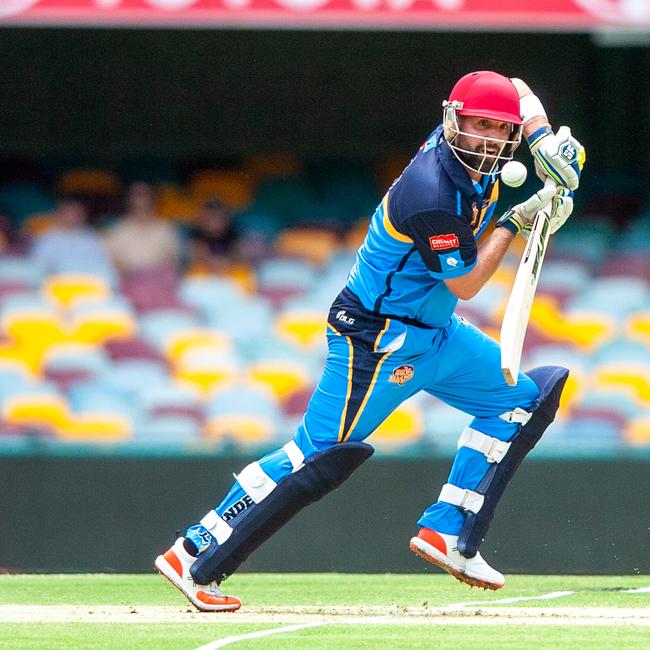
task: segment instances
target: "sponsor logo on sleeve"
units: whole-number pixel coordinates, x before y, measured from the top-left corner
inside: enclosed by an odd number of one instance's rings
[[[429,237],[429,242],[431,249],[435,251],[450,250],[459,247],[459,240],[457,235],[453,233],[440,235],[434,235]]]

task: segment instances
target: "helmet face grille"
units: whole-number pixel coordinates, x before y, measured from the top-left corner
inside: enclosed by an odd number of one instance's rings
[[[501,139],[482,136],[464,131],[459,127],[457,110],[452,102],[445,102],[443,113],[444,137],[455,156],[463,166],[472,171],[484,175],[491,175],[500,172],[500,168],[507,162],[512,160],[514,152],[521,142],[522,126],[513,124],[513,130],[510,139]],[[482,147],[477,151],[464,148],[457,142],[459,136],[466,136],[482,142]],[[491,153],[491,149],[496,145],[497,149],[496,153]]]

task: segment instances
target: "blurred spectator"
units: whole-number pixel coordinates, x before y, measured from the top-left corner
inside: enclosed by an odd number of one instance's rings
[[[0,255],[21,255],[26,252],[26,240],[21,233],[16,230],[11,222],[9,215],[0,210]]]
[[[31,254],[46,273],[93,273],[109,279],[114,278],[115,273],[106,250],[99,235],[87,224],[88,212],[87,207],[81,199],[74,197],[68,197],[60,199],[53,215],[53,225],[34,237]]]
[[[201,206],[196,223],[189,234],[190,246],[190,271],[200,273],[213,273],[218,274],[229,270],[233,263],[237,262],[240,256],[240,236],[234,223],[232,211],[223,203],[216,199],[210,199]]]
[[[179,237],[173,227],[158,216],[155,210],[153,189],[149,183],[135,182],[129,187],[127,197],[127,211],[121,220],[107,231],[105,241],[114,264],[121,274],[166,268],[179,271],[180,245]]]

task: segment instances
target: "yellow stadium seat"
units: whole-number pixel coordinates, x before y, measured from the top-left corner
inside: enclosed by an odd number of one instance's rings
[[[629,337],[641,341],[650,346],[650,312],[641,312],[630,315],[627,319],[625,325],[625,331]]]
[[[196,350],[189,350],[178,360],[173,369],[173,374],[175,379],[193,387],[201,397],[207,397],[220,387],[230,383],[238,377],[239,369],[237,365],[231,358],[217,354],[206,354],[204,349],[198,348],[198,355]]]
[[[119,339],[129,339],[134,337],[137,329],[137,324],[132,314],[127,310],[115,305],[108,304],[104,305],[99,304],[92,308],[80,310],[73,315],[70,330],[69,338],[72,342],[96,345],[101,345],[109,341]]]
[[[121,189],[121,185],[117,176],[112,172],[108,170],[96,169],[76,169],[64,173],[59,179],[57,183],[57,191],[62,194],[88,194],[115,197],[119,196]]]
[[[217,198],[234,210],[242,210],[250,204],[253,194],[250,180],[244,172],[228,170],[203,170],[193,174],[189,182],[190,193],[197,202],[202,203],[207,200]]]
[[[37,350],[44,350],[48,345],[64,341],[67,337],[67,327],[57,312],[53,309],[37,306],[19,307],[5,312],[1,321],[2,328],[6,335],[17,343],[33,346]]]
[[[269,360],[252,363],[247,372],[249,379],[263,384],[269,387],[280,401],[285,401],[298,391],[303,391],[309,387],[312,382],[309,372],[300,364],[289,361],[278,361]]]
[[[48,394],[36,393],[34,394],[19,394],[7,397],[3,402],[2,417],[7,423],[22,426],[28,426],[41,427],[52,430],[56,430],[69,422],[70,416],[68,404],[62,396],[55,394]]]
[[[67,308],[85,301],[97,301],[106,300],[111,294],[111,289],[105,279],[94,275],[86,274],[61,274],[49,276],[45,281],[42,290],[45,297],[60,307]]]
[[[316,228],[293,228],[282,231],[275,240],[275,249],[278,254],[283,255],[302,258],[318,265],[324,265],[334,254],[339,244],[338,237],[334,232]]]
[[[614,335],[616,331],[616,325],[612,318],[601,313],[578,312],[567,314],[561,312],[557,302],[554,298],[540,294],[535,298],[531,311],[530,322],[532,326],[536,327],[547,337],[558,341],[567,342],[584,349],[593,349]]]
[[[245,443],[260,443],[271,437],[274,433],[272,423],[268,420],[260,416],[255,415],[237,414],[225,414],[223,415],[213,416],[207,419],[205,429],[207,437],[212,438],[232,438]]]
[[[231,351],[232,347],[232,342],[224,333],[209,329],[193,329],[174,332],[163,342],[165,354],[172,363],[176,363],[190,350],[198,347],[203,348],[212,353],[222,353]]]
[[[628,422],[623,435],[625,441],[629,444],[635,446],[650,446],[650,416],[643,416],[645,417],[634,418]]]
[[[582,371],[574,368],[570,368],[570,372],[561,395],[559,410],[559,414],[565,416],[569,414],[574,405],[578,403],[586,390],[588,390],[589,382]]]
[[[413,442],[420,438],[424,428],[424,420],[421,410],[413,403],[405,402],[389,415],[387,419],[376,429],[372,436],[372,441],[377,443],[398,444],[403,444]]]
[[[640,365],[638,366],[628,363],[608,363],[596,367],[593,371],[594,387],[603,390],[615,390],[623,392],[629,395],[639,402],[647,404],[650,404],[650,369]]]
[[[304,348],[312,348],[321,344],[326,327],[326,318],[324,313],[318,310],[296,309],[279,314],[275,322],[274,329],[278,336],[285,340]]]
[[[133,434],[133,424],[125,415],[109,413],[84,413],[72,415],[67,421],[56,427],[56,432],[59,438],[71,442],[115,442],[127,439]]]
[[[44,354],[49,346],[39,347],[30,344],[28,341],[18,343],[10,341],[5,343],[0,344],[0,367],[17,368],[21,368],[31,376],[36,376],[40,373]]]

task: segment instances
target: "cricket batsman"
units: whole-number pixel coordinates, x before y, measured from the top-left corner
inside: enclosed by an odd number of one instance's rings
[[[469,585],[495,590],[504,586],[504,576],[486,563],[478,551],[499,500],[516,469],[553,420],[568,371],[560,367],[540,367],[519,375],[516,386],[507,385],[501,372],[499,344],[453,312],[458,301],[473,298],[495,272],[516,235],[528,233],[538,210],[551,204],[550,231],[555,233],[571,214],[585,156],[583,148],[565,125],[553,133],[542,104],[525,83],[488,70],[462,76],[443,103],[443,121],[429,136],[377,207],[344,288],[331,306],[327,324],[328,354],[323,374],[295,436],[281,448],[244,467],[223,500],[154,561],[156,568],[201,611],[234,611],[242,605],[237,597],[223,594],[219,586],[258,547],[304,507],[340,486],[374,451],[365,441],[400,403],[422,390],[473,416],[470,425],[459,434],[458,449],[447,480],[435,501],[418,520],[419,531],[410,543],[411,550]],[[499,172],[520,144],[525,136],[540,179],[555,181],[497,217],[494,230],[477,245],[477,240],[493,218],[499,192]]]

